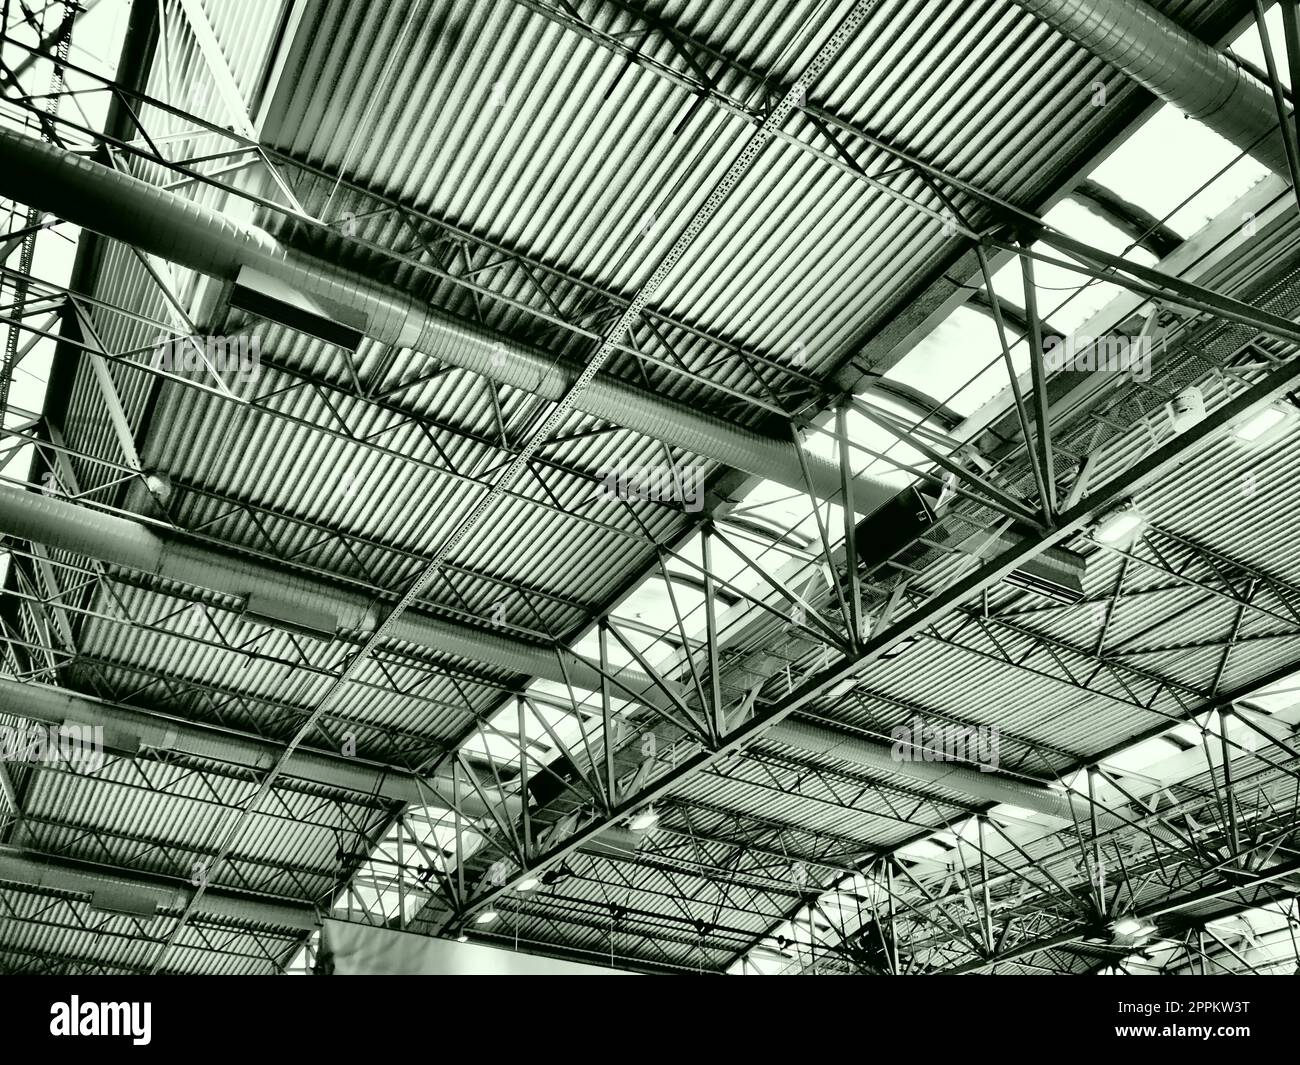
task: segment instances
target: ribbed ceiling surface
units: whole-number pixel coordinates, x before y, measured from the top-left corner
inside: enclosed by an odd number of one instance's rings
[[[754,129],[735,109],[760,106],[764,79],[784,89],[852,6],[846,1],[762,6],[690,1],[654,5],[718,94],[703,101],[679,81],[690,68],[662,33],[648,34],[638,63],[622,52],[647,26],[620,2],[575,2],[593,29],[579,34],[549,2],[310,2],[287,24],[278,5],[203,0],[233,76],[254,119],[278,35],[289,29],[259,138],[286,159],[279,172],[304,209],[375,246],[358,254],[272,210],[239,208],[288,243],[349,260],[439,307],[561,358],[582,359],[649,275]],[[761,380],[791,390],[802,372],[825,384],[862,339],[898,314],[962,245],[906,199],[939,209],[930,189],[866,134],[1028,211],[1042,206],[1129,126],[1149,100],[1129,82],[1009,2],[932,3],[881,2],[808,99],[858,131],[851,167],[808,113],[793,117],[654,294],[664,331],[643,350],[692,369],[693,377],[619,353],[608,371],[692,407],[775,432]],[[155,521],[392,602],[544,416],[536,396],[366,339],[356,354],[231,310],[202,325],[255,339],[265,359],[261,377],[221,395],[115,363],[110,371],[145,468],[166,471],[174,492],[165,517],[123,482],[123,456],[88,363],[64,362],[62,426],[87,503],[142,511]],[[856,698],[820,700],[804,716],[882,738],[922,707],[1003,730],[1005,767],[1043,778],[1155,727],[1212,684],[1230,690],[1295,658],[1300,637],[1277,633],[1287,604],[1262,594],[1228,661],[1214,645],[1237,608],[1136,562],[1126,570],[1122,603],[1107,616],[1123,558],[1097,552],[1087,571],[1087,607],[1064,610],[1001,585],[981,604],[996,626],[958,610],[897,659],[872,665]],[[677,788],[661,809],[666,834],[634,859],[572,855],[569,880],[515,904],[504,937],[649,968],[723,969],[798,904],[781,861],[703,838],[734,836],[738,818],[774,823],[769,850],[860,856],[915,838],[917,810],[936,827],[980,805],[936,783],[888,780],[851,763],[762,741]],[[487,630],[502,603],[507,636],[571,641],[614,604],[698,518],[650,500],[611,501],[596,490],[604,468],[663,462],[663,443],[572,413],[511,496],[465,543],[416,609]],[[214,596],[204,605],[146,577],[102,574],[76,625],[76,656],[58,682],[89,694],[286,741],[329,685],[339,649],[243,620]],[[118,760],[94,777],[31,771],[21,844],[44,853],[164,875],[204,855],[224,809],[248,799],[255,782],[228,777],[221,796],[188,764]],[[366,665],[326,724],[356,734],[360,754],[412,766],[459,742],[529,678],[425,648],[393,642]],[[1241,456],[1218,450],[1177,470],[1141,500],[1157,528],[1257,566],[1279,582],[1300,581],[1292,524],[1294,436],[1258,455],[1251,468],[1270,491],[1240,497]],[[283,898],[327,900],[340,884],[339,854],[383,825],[384,803],[301,788],[254,816],[231,861],[241,887]],[[180,321],[132,250],[104,241],[90,277],[93,296],[141,317],[92,316],[108,350],[140,347]],[[86,958],[123,971],[150,964],[146,933],[123,917],[86,929],[21,920],[0,951]],[[226,126],[230,119],[175,4],[168,3],[167,65],[154,55],[147,91]],[[213,952],[188,931],[169,958],[173,971],[264,972],[274,967],[237,933]],[[1193,31],[1218,40],[1249,5],[1194,0],[1153,4]],[[1104,629],[1104,647],[1131,672],[1062,680],[1060,643],[1092,648]],[[536,260],[562,308],[475,239]],[[54,552],[64,588],[95,574],[88,559]],[[804,663],[774,622],[763,649]],[[789,402],[811,416],[827,398],[814,390]],[[217,189],[178,190],[234,212]],[[721,874],[774,890],[760,901]],[[171,279],[188,300],[197,282],[177,269]],[[581,319],[584,331],[547,325],[546,315]],[[770,363],[760,375],[736,348]],[[374,195],[417,213],[401,219]],[[609,907],[632,911],[616,928]]]

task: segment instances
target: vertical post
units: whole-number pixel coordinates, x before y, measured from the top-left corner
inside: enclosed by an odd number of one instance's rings
[[[1032,440],[1032,436],[1018,377],[1015,371],[998,295],[993,284],[992,272],[983,246],[977,243],[974,247],[989,305],[998,336],[999,342],[1013,397],[1019,425],[1024,441],[1025,449],[1031,464],[1039,497],[1046,511],[1047,492],[1042,470],[1039,465]]]
[[[1231,753],[1227,736],[1228,714],[1223,708],[1219,708],[1217,714],[1219,725],[1219,735],[1223,762],[1224,796],[1229,825],[1229,834],[1232,856],[1235,861],[1241,853],[1239,833],[1233,790],[1233,781],[1231,765]]]
[[[1294,194],[1300,207],[1300,146],[1297,142],[1296,128],[1289,119],[1284,91],[1279,77],[1266,22],[1265,6],[1262,0],[1254,0],[1255,16],[1270,86],[1278,119]],[[1288,5],[1284,0],[1282,5],[1284,12]]]
[[[894,974],[899,975],[898,946],[896,924],[895,899],[895,883],[892,859],[886,858],[885,863],[887,878],[887,889],[889,901],[888,912],[890,935],[890,951]]]
[[[1300,90],[1300,4],[1295,0],[1281,0],[1280,5],[1283,19],[1285,46],[1290,74],[1290,80],[1293,93]],[[1293,124],[1300,123],[1300,116],[1293,111]]]
[[[710,693],[715,734],[720,738],[724,735],[725,729],[719,671],[719,653],[716,608],[716,588],[713,576],[712,555],[712,526],[710,522],[704,526],[701,532],[702,562],[704,570],[706,626],[706,640],[710,681]]]
[[[522,847],[525,866],[531,862],[531,827],[528,800],[529,771],[527,766],[528,750],[528,739],[525,725],[526,721],[525,701],[522,695],[516,695],[519,745],[521,814],[522,818]]]
[[[847,415],[852,398],[845,396],[837,404],[835,413],[841,484],[841,500],[843,515],[845,564],[848,581],[848,602],[850,629],[850,646],[856,650],[860,645],[862,637],[861,608],[861,595],[855,547],[856,515],[853,496],[853,482],[848,434]]]
[[[406,928],[406,875],[404,827],[400,821],[396,825],[398,853],[397,868],[398,894],[399,902],[398,924],[400,930]]]
[[[799,427],[791,424],[791,432],[795,453],[800,463],[801,475],[805,484],[819,538],[828,570],[833,571],[833,554],[826,525],[823,521],[820,508],[821,501],[812,488],[812,480],[808,467],[804,449],[805,439]],[[833,588],[837,601],[840,613],[846,628],[852,625],[847,604],[841,587],[838,581],[832,581]]]
[[[168,16],[165,0],[157,0],[157,48],[162,67],[164,89],[161,94],[163,99],[167,99],[181,87],[172,78],[172,67],[169,44],[169,37]],[[104,150],[111,156],[111,149],[107,145]]]
[[[1028,340],[1032,378],[1034,411],[1036,420],[1038,463],[1042,470],[1042,479],[1047,495],[1042,499],[1044,514],[1049,526],[1053,524],[1057,506],[1053,452],[1051,441],[1045,367],[1043,360],[1043,341],[1032,261],[1030,256],[1018,255],[1022,270],[1026,314],[1029,330]]]
[[[458,911],[463,905],[466,897],[464,873],[463,825],[461,816],[459,766],[459,759],[453,759],[451,763],[452,774],[453,810],[455,829],[455,843],[457,883],[457,894],[456,904]],[[521,801],[527,802],[526,794]]]
[[[809,968],[815,967],[816,962],[816,939],[815,912],[814,905],[810,904],[807,906],[808,918],[809,940]]]
[[[17,791],[3,761],[0,761],[0,792],[3,792],[12,812],[12,822],[21,831],[24,827],[24,818]]]
[[[598,624],[598,635],[601,679],[600,684],[604,747],[604,757],[607,801],[611,809],[618,801],[614,761],[615,736],[608,675],[609,671],[608,652],[608,636],[606,618],[601,618]]]
[[[982,900],[984,911],[984,934],[988,951],[991,956],[994,952],[994,940],[985,833],[985,817],[979,815],[977,819],[978,833],[978,842],[980,850],[980,868],[982,896]]]
[[[1097,806],[1095,786],[1096,768],[1091,766],[1086,771],[1087,775],[1089,808],[1089,818],[1092,840],[1094,875],[1090,878],[1094,886],[1098,916],[1102,918],[1106,917],[1105,893],[1101,847],[1098,831]]]

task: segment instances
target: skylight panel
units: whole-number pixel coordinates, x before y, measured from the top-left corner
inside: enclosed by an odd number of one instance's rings
[[[923,454],[857,410],[852,408],[846,413],[845,424],[849,439],[856,446],[849,449],[850,465],[856,476],[867,475],[903,489],[917,479],[914,475],[900,468],[900,464],[922,469],[929,464]],[[829,431],[809,434],[807,443],[809,452],[831,463],[839,464],[839,439]],[[910,427],[917,422],[917,415],[882,396],[863,397],[863,402]]]
[[[580,708],[594,715],[601,714],[601,693],[576,685],[569,687],[559,682],[538,678],[528,685],[528,694],[537,696],[552,706],[566,707],[571,706],[570,691]],[[631,706],[631,702],[622,697],[618,688],[611,684],[610,703],[612,712],[619,713]],[[574,646],[576,652],[598,663],[599,659],[586,654],[585,648],[587,645],[585,640]]]
[[[1139,774],[1180,753],[1179,746],[1161,737],[1155,737],[1126,748],[1108,757],[1103,764],[1107,768],[1130,774]]]
[[[501,766],[517,766],[519,759],[519,715],[516,701],[512,696],[485,723],[482,730],[477,730],[462,744],[462,751],[483,756],[489,756]],[[525,706],[524,727],[524,739],[528,744],[532,754],[544,759],[553,756],[552,742],[529,708]]]
[[[1270,40],[1273,46],[1276,70],[1281,83],[1289,90],[1291,81],[1289,67],[1284,51],[1284,26],[1280,4],[1274,3],[1268,5],[1265,21]],[[1266,70],[1266,62],[1260,34],[1256,23],[1252,20],[1247,27],[1228,47],[1231,52],[1252,64],[1261,71]]]
[[[1241,153],[1217,134],[1173,108],[1163,107],[1092,172],[1090,177],[1186,236],[1224,212],[1268,174],[1264,167]],[[888,373],[889,377],[941,398],[960,415],[968,416],[1007,391],[1008,381],[992,316],[973,305],[959,307]],[[1120,289],[1069,267],[1034,262],[1037,303],[1046,329],[1076,331],[1122,293]],[[1046,214],[1048,225],[1082,242],[1144,265],[1154,265],[1156,258],[1129,235],[1076,201],[1064,200]],[[1021,266],[1014,258],[995,271],[992,290],[1008,304],[1023,310],[1025,299]],[[1005,323],[1015,373],[1025,376],[1029,368],[1028,349],[1017,323],[1008,319]],[[1070,258],[1040,241],[1033,250],[1066,263]],[[1242,40],[1257,37],[1253,26]]]
[[[400,909],[405,920],[413,919],[434,892],[427,880],[437,875],[425,864],[432,860],[443,873],[450,873],[458,863],[473,854],[483,842],[483,837],[462,823],[458,834],[456,816],[439,806],[409,807],[402,818],[394,823],[369,853],[351,884],[351,892],[344,892],[335,905],[335,913],[347,913],[358,899],[369,911],[380,911],[388,918],[396,918]]]
[[[758,947],[751,951],[736,962],[728,972],[733,975],[776,975],[788,966],[793,959],[793,954],[788,956],[769,948]]]
[[[620,611],[617,607],[613,613],[618,632],[617,637],[611,633],[606,639],[606,659],[611,675],[624,668],[640,673],[642,669],[635,656],[628,651],[623,641],[630,645],[653,666],[658,666],[671,660],[676,653],[676,646],[655,635],[628,625],[617,626],[617,621]],[[593,629],[573,645],[574,652],[594,663],[600,663],[600,646],[598,629]]]
[[[990,815],[1000,821],[1034,822],[1042,816],[1036,811],[1006,803],[996,805],[989,810]]]
[[[695,629],[704,625],[703,607],[705,600],[703,592],[690,585],[675,580],[671,590],[661,577],[653,575],[631,592],[613,612],[616,619],[623,618],[664,633],[673,639],[679,639],[677,620],[679,613],[688,635]]]
[[[409,834],[431,851],[441,852],[445,855],[455,852],[457,845],[456,816],[450,811],[434,805],[408,809],[404,817]],[[466,858],[475,851],[483,839],[478,833],[466,830],[462,825],[459,842],[462,855]]]
[[[499,766],[517,769],[519,764],[519,746],[521,739],[528,746],[530,767],[549,761],[561,754],[561,744],[572,751],[582,748],[584,731],[590,744],[600,733],[601,702],[600,693],[574,685],[571,689],[560,683],[537,679],[528,686],[528,695],[541,697],[526,701],[523,714],[523,733],[521,738],[519,710],[515,698],[510,698],[490,717],[481,734],[476,730],[461,747],[464,751],[482,756],[491,756]],[[616,714],[629,704],[611,695],[611,711]],[[586,720],[581,722],[574,716],[570,690]]]
[[[1123,292],[1118,286],[1092,277],[1080,269],[1037,260],[1033,263],[1036,299],[1043,327],[1072,333]],[[1045,219],[1055,228],[1075,239],[1113,254],[1124,253],[1128,243],[1120,232],[1077,205],[1067,202],[1050,212]],[[995,289],[1001,298],[1017,308],[1024,308],[1025,298],[1022,269],[1018,259],[1013,259],[994,275]],[[1019,325],[1006,322],[1008,340],[1012,342],[1012,358],[1019,374],[1028,371],[1028,348]],[[1071,263],[1069,256],[1043,241],[1032,245],[1032,250],[1062,263]],[[1157,260],[1143,249],[1137,248],[1126,254],[1126,258],[1144,265],[1153,265]],[[1000,350],[995,331],[991,354],[998,355]]]
[[[862,909],[861,904],[851,897],[834,891],[820,897],[818,901],[818,908],[831,918],[842,921],[847,917],[852,917]]]
[[[750,565],[751,558],[765,568],[778,567],[790,556],[774,547],[764,548],[755,542],[753,536],[743,537],[726,527],[724,522],[719,522],[725,535],[732,539],[748,556],[737,553],[717,536],[713,537],[710,544],[710,556],[713,575],[748,593],[767,587],[762,578]],[[778,514],[792,503],[798,507],[798,500],[807,498],[783,486],[775,486],[781,493],[775,509],[763,503],[755,505],[749,501],[757,494],[760,499],[767,494],[762,487],[772,482],[761,482],[747,497],[737,510],[738,514],[748,515],[756,511],[766,516]],[[697,532],[683,545],[675,550],[683,561],[673,560],[672,565],[674,570],[702,577],[703,556],[702,551],[702,534]]]
[[[1269,714],[1276,714],[1300,702],[1300,674],[1293,674],[1250,695],[1241,701],[1246,705]]]
[[[1200,747],[1203,742],[1203,729],[1208,729],[1211,735],[1217,735],[1216,725],[1210,719],[1212,715],[1208,713],[1204,713],[1197,716],[1191,721],[1176,726],[1170,730],[1169,735],[1173,736],[1194,747]]]
[[[910,859],[946,863],[950,852],[931,839],[923,839],[908,844],[898,850],[899,854]]]
[[[518,762],[518,745],[513,737],[517,734],[517,725],[504,736],[486,727],[481,734],[477,730],[464,743],[461,749],[468,754],[484,756],[489,756],[500,766],[515,766]]]
[[[1047,785],[1051,788],[1062,792],[1083,795],[1088,795],[1088,773],[1086,769],[1081,769],[1064,777],[1059,781],[1052,781]]]
[[[1090,177],[1157,217],[1183,236],[1191,235],[1228,208],[1269,173],[1263,165],[1246,156],[1218,134],[1168,104],[1162,108],[1094,170]]]
[[[958,840],[969,843],[978,843],[980,837],[979,824],[975,818],[969,818],[961,822],[954,831],[944,834],[954,843]]]
[[[1132,247],[1135,238],[1096,213],[1083,204],[1068,198],[1055,206],[1044,216],[1044,221],[1051,227],[1072,237],[1115,255],[1122,255],[1144,265],[1154,266],[1158,261],[1151,252],[1141,247]],[[1016,265],[1017,274],[1020,268]]]
[[[805,492],[765,479],[754,485],[729,516],[736,521],[771,529],[771,546],[763,552],[762,564],[769,567],[774,562],[821,552],[821,542],[813,512],[813,502]],[[726,568],[740,561],[735,577],[744,577],[735,583],[740,587],[751,590],[761,585],[761,579],[732,553],[719,557],[718,549],[726,547],[714,540],[715,571],[724,576]],[[818,501],[821,521],[833,546],[842,537],[842,507]],[[699,561],[698,539],[692,539],[694,554],[689,556]],[[756,534],[749,534],[741,546],[755,545]],[[724,518],[724,532],[732,529]],[[804,551],[799,545],[809,545]]]
[[[932,395],[963,416],[969,416],[998,394],[1007,383],[1007,375],[1001,360],[998,335],[990,317],[969,306],[957,308],[896,365],[885,376]],[[1029,367],[1024,345],[1019,345],[1024,370]]]

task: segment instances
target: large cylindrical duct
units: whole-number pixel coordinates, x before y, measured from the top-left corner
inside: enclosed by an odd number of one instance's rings
[[[317,579],[290,574],[262,562],[165,537],[144,524],[8,485],[0,485],[0,533],[78,553],[111,565],[250,601],[254,597],[333,619],[334,631],[368,631],[375,627],[382,606],[366,596]],[[602,672],[568,650],[541,647],[408,610],[390,631],[393,639],[514,672],[594,691],[601,689]],[[613,696],[659,704],[668,697],[646,674],[630,669],[611,669]]]
[[[1091,811],[1086,800],[1015,779],[996,772],[985,772],[961,763],[949,761],[904,760],[895,757],[892,745],[821,727],[798,719],[788,719],[774,725],[764,737],[797,749],[846,761],[867,768],[940,786],[967,796],[1035,811],[1068,823],[1090,824]],[[1127,822],[1114,815],[1102,813],[1097,816],[1098,830],[1105,831],[1122,828]]]
[[[259,593],[327,612],[357,628],[358,621],[372,626],[375,606],[364,597],[310,578],[288,575],[263,563],[195,545],[178,543],[139,523],[0,484],[0,533],[82,554],[110,564],[236,597]],[[1087,804],[1052,791],[950,762],[901,761],[893,758],[890,746],[797,720],[778,723],[765,736],[784,745],[847,760],[894,775],[935,783],[970,796],[1031,809],[1065,821],[1087,822]],[[407,612],[394,629],[393,638],[512,671],[595,690],[600,688],[600,672],[568,650],[544,649],[446,621]],[[619,669],[614,695],[662,705],[667,697],[651,678],[634,670]],[[48,696],[50,707],[39,717],[49,721],[65,710],[58,696]],[[1119,828],[1123,822],[1110,814],[1098,818],[1100,829]],[[33,698],[31,685],[14,685],[13,699]],[[0,709],[4,709],[5,686],[13,682],[0,682]],[[311,755],[303,755],[302,770],[312,768]],[[203,755],[202,745],[190,753]]]
[[[240,598],[258,594],[336,617],[340,629],[372,628],[377,616],[375,604],[358,594],[312,578],[287,574],[264,563],[167,538],[143,524],[7,485],[0,485],[0,533],[81,554],[117,566]],[[766,733],[768,738],[797,748],[842,758],[895,775],[936,783],[968,795],[1036,810],[1067,821],[1084,814],[1082,807],[1053,792],[948,762],[899,761],[892,758],[890,747],[800,721],[785,721]],[[595,690],[600,688],[600,672],[567,650],[546,649],[444,620],[407,612],[392,631],[396,639],[512,671]],[[614,694],[662,705],[666,697],[652,679],[635,670],[619,669]],[[14,698],[24,697],[30,686],[20,684]]]
[[[0,847],[0,881],[47,891],[90,896],[92,908],[100,895],[111,897],[115,907],[128,897],[140,912],[146,912],[150,907],[159,911],[181,913],[196,895],[196,888],[178,882],[152,881],[141,876],[44,857],[35,857],[16,848]],[[226,920],[305,932],[314,930],[319,924],[315,908],[310,904],[238,895],[209,887],[194,905],[199,913]]]
[[[1270,90],[1226,57],[1141,0],[1016,0],[1024,8],[1187,115],[1198,120],[1274,172],[1285,177],[1289,174],[1283,142]]]
[[[214,210],[141,180],[11,130],[0,128],[0,194],[212,277],[232,282],[245,267],[277,280],[332,311],[342,321],[377,341],[418,351],[508,385],[557,401],[564,396],[580,372],[535,349],[424,305],[398,289],[289,248],[264,231],[237,223]],[[793,441],[777,439],[664,399],[650,391],[599,375],[574,402],[578,409],[713,460],[803,491],[805,483]],[[815,495],[835,500],[840,494],[838,466],[810,454],[804,455]],[[865,475],[854,478],[854,509],[869,514],[898,490]]]
[[[71,724],[102,729],[105,751],[132,754],[144,749],[168,752],[255,770],[269,771],[277,762],[284,746],[267,739],[216,726],[198,724],[100,700],[48,684],[23,683],[0,676],[0,712],[53,727]],[[450,808],[455,790],[450,769],[422,775],[395,767],[299,747],[285,768],[286,777],[402,803]],[[519,798],[500,794],[495,784],[480,778],[477,790],[462,778],[460,785],[460,810],[467,818],[489,817],[488,802],[500,813],[518,814]]]

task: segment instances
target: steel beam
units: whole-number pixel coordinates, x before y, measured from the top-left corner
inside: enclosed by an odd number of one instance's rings
[[[538,857],[534,867],[541,868],[571,852],[604,827],[667,794],[721,758],[743,748],[783,718],[805,706],[835,685],[854,680],[885,651],[957,608],[965,600],[1004,577],[1024,561],[1073,535],[1137,490],[1153,482],[1184,463],[1264,405],[1288,391],[1300,377],[1300,359],[1273,370],[1263,380],[1207,416],[1202,422],[1148,455],[1124,473],[1099,486],[1082,502],[1060,515],[1052,531],[1032,537],[1007,550],[863,643],[863,650],[818,673],[732,731],[717,749],[696,752],[614,807],[608,814],[598,816],[563,842]],[[476,911],[513,887],[529,870],[524,870],[502,885],[491,888],[470,903],[469,912]]]

